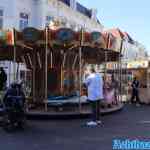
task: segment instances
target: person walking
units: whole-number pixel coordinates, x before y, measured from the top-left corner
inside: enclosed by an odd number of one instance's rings
[[[86,79],[85,78],[84,84],[86,85],[87,89],[88,97],[88,101],[90,102],[92,109],[92,121],[88,122],[87,123],[88,126],[95,126],[101,123],[100,118],[100,102],[103,98],[103,81],[102,77],[98,72],[97,74],[94,68],[91,68],[90,73]]]
[[[131,85],[132,89],[131,103],[134,103],[134,99],[136,99],[136,105],[139,106],[140,106],[140,102],[139,93],[139,86],[140,84],[136,77],[134,77],[134,79]]]
[[[7,75],[2,67],[0,67],[0,91],[2,91],[6,85],[7,77]]]

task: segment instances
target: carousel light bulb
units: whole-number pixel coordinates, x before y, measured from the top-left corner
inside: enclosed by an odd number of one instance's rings
[[[50,29],[53,29],[55,24],[54,25],[54,21],[50,21],[49,26]]]
[[[50,21],[49,26],[54,26],[54,21]]]

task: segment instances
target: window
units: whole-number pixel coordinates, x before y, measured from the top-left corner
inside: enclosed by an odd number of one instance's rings
[[[3,27],[3,13],[4,13],[2,9],[0,9],[0,29],[4,28]]]
[[[51,16],[46,16],[46,24],[44,25],[49,26],[50,22],[55,19]]]
[[[70,0],[58,0],[60,1],[69,6],[70,6]]]
[[[88,17],[91,18],[91,11],[87,8],[83,6],[79,3],[78,2],[76,7],[78,8],[76,8],[78,12],[79,12]]]
[[[0,18],[0,29],[4,28],[3,27],[3,18]]]
[[[20,30],[22,30],[27,27],[28,27],[28,20],[29,22],[28,18],[29,20],[29,15],[26,13],[20,13],[20,19],[19,26]]]

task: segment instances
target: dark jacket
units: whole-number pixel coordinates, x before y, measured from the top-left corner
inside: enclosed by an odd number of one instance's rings
[[[23,103],[24,106],[25,100],[25,95],[23,91],[20,87],[12,87],[8,89],[5,95],[3,101],[5,106],[6,104],[7,106],[9,98],[12,97],[20,97]]]
[[[3,69],[1,69],[0,78],[0,91],[3,90],[4,87],[6,83],[7,79],[7,75]]]
[[[139,85],[140,85],[138,80],[134,80],[132,83],[132,85],[131,85],[133,90],[136,91],[138,91],[139,87]]]

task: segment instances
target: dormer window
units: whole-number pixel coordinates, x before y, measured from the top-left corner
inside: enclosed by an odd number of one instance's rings
[[[20,19],[19,26],[20,30],[22,30],[27,27],[28,27],[29,19],[29,15],[26,13],[21,12],[20,15]]]
[[[4,19],[3,21],[4,17],[3,19],[4,13],[2,9],[0,9],[0,29],[4,28],[3,27],[3,25]]]

